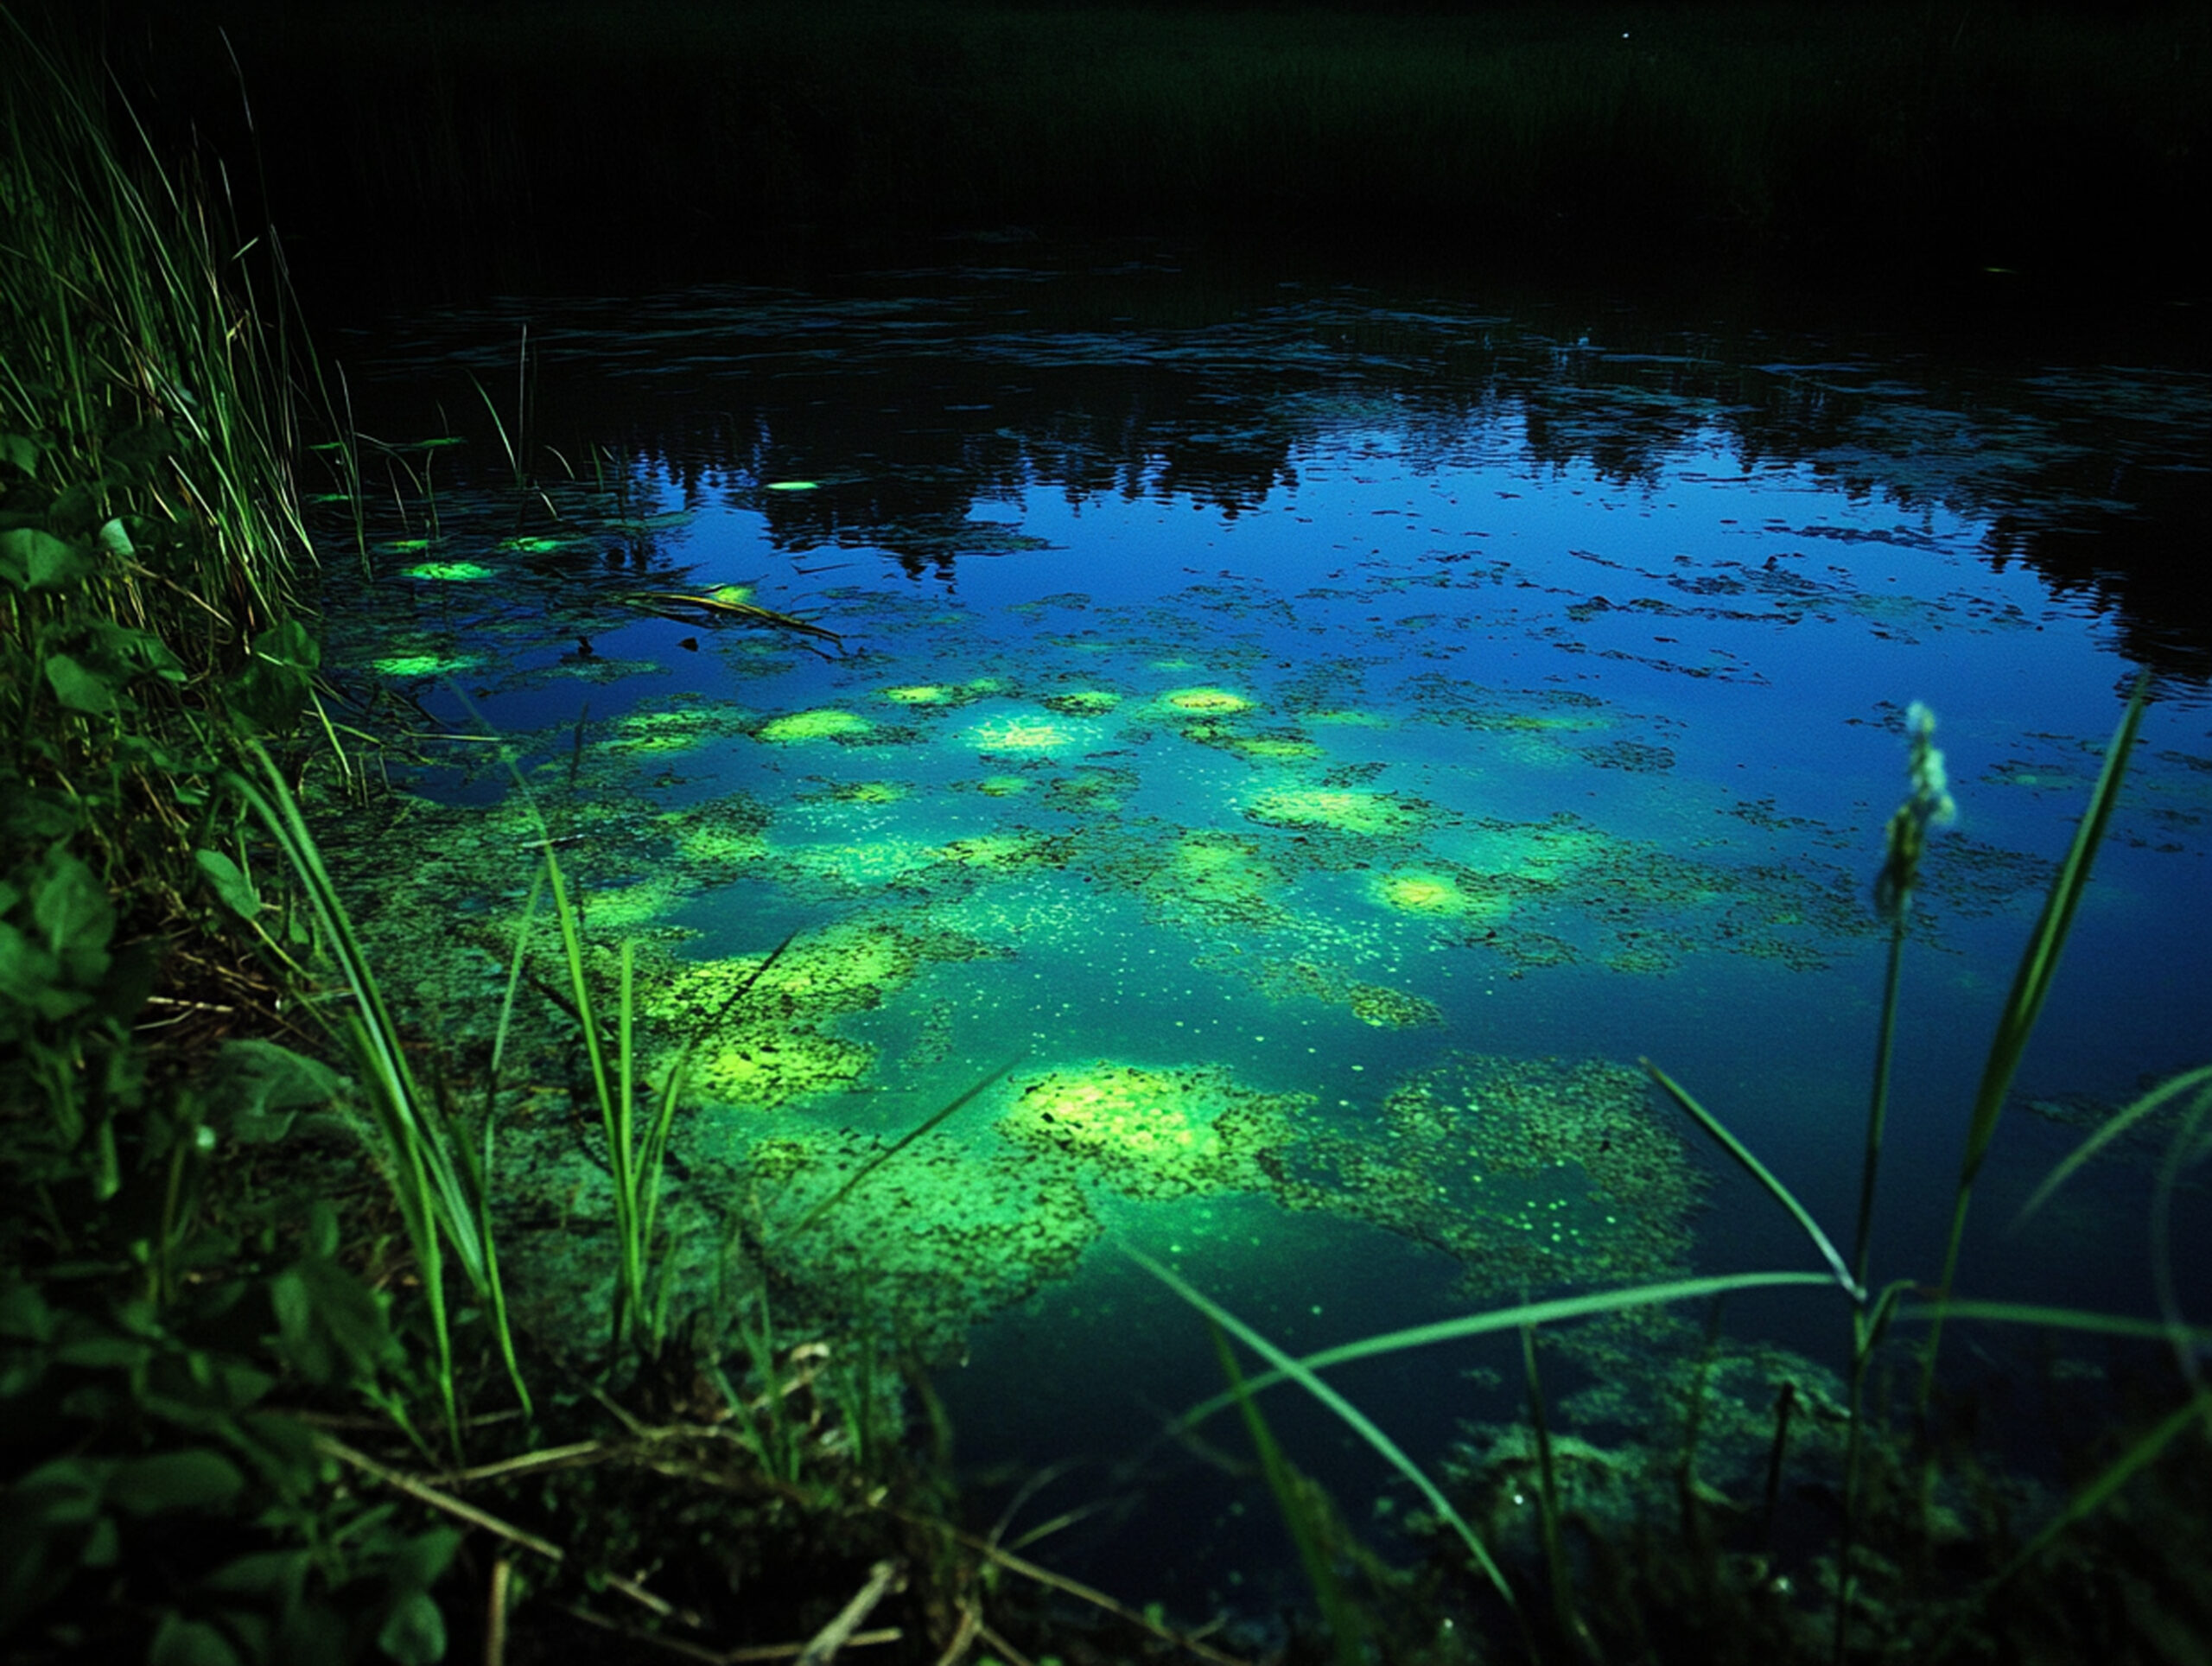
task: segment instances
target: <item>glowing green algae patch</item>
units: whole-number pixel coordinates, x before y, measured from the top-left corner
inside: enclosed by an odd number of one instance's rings
[[[1156,1069],[1101,1060],[1087,1066],[1063,1068],[1016,1082],[1014,1105],[995,1125],[1004,1137],[1040,1152],[1076,1158],[1088,1173],[1128,1197],[1164,1198],[1223,1189],[1249,1189],[1264,1182],[1255,1156],[1268,1141],[1287,1137],[1287,1116],[1311,1102],[1306,1095],[1266,1095],[1238,1085],[1225,1072],[1205,1067]]]
[[[755,732],[758,739],[774,745],[800,744],[817,741],[844,741],[870,734],[875,726],[858,714],[837,709],[821,709],[791,714],[770,721]]]

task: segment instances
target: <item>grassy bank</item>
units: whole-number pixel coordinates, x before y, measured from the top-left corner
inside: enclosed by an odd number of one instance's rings
[[[2126,292],[2196,285],[2181,235],[2212,156],[2212,14],[2201,5],[2106,11],[1934,4],[1368,8],[1012,5],[978,0],[607,6],[278,6],[202,0],[116,30],[132,73],[151,79],[168,118],[225,131],[226,154],[246,155],[238,79],[242,68],[272,205],[318,282],[365,278],[414,291],[673,282],[794,259],[867,258],[914,237],[1004,228],[1281,236],[1310,246],[1383,242],[1481,269],[1545,260],[1618,266],[1726,255],[1783,258],[1808,271],[1925,280],[1995,266]]]

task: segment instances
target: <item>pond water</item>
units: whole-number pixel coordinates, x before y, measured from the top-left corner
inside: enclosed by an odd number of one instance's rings
[[[1933,709],[1960,814],[1934,837],[1912,921],[1874,1273],[1934,1278],[1990,1027],[2139,664],[2156,685],[2123,801],[1977,1201],[1962,1289],[2152,1312],[2144,1210],[2160,1144],[2120,1153],[2018,1234],[2004,1227],[2048,1167],[2144,1083],[2211,1058],[2212,628],[2172,567],[2202,540],[2209,378],[2160,362],[1945,360],[1872,335],[1805,338],[1588,308],[1298,283],[1224,294],[1150,258],[886,273],[827,296],[731,289],[626,302],[514,302],[412,319],[340,346],[369,448],[361,536],[330,508],[331,670],[378,727],[417,748],[399,809],[329,829],[394,985],[459,1044],[487,1036],[538,841],[552,836],[601,944],[634,938],[650,1058],[720,1014],[695,1051],[677,1149],[702,1264],[735,1228],[795,1288],[865,1308],[935,1361],[964,1456],[978,1466],[1083,1461],[1025,1504],[1014,1529],[1104,1497],[1116,1506],[1051,1542],[1074,1570],[1202,1612],[1275,1550],[1262,1498],[1158,1429],[1221,1381],[1203,1323],[1117,1250],[1141,1248],[1295,1351],[1530,1294],[1698,1273],[1818,1265],[1795,1225],[1647,1087],[1644,1057],[1692,1089],[1845,1241],[1854,1208],[1886,929],[1870,904],[1886,819],[1907,791],[1906,704]],[[1514,1341],[1370,1361],[1340,1383],[1424,1463],[1522,1394]],[[1575,1426],[1624,1438],[1670,1406],[1707,1323],[1702,1308],[1568,1339],[1548,1368]],[[1837,1301],[1802,1292],[1732,1304],[1719,1391],[1740,1408],[1741,1461],[1761,1458],[1776,1383],[1834,1363],[1847,1321]],[[556,1048],[512,1113],[515,1234],[593,1214],[588,1129],[556,1117]],[[1325,1415],[1274,1395],[1279,1434],[1361,1514],[1382,1483]],[[976,1097],[816,1216],[873,1155],[982,1082]],[[2007,1339],[1957,1346],[1986,1365]]]

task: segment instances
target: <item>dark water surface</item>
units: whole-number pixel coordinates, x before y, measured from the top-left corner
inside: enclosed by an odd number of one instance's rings
[[[2145,1212],[2159,1145],[2120,1153],[2010,1236],[2017,1204],[2094,1120],[2156,1078],[2212,1058],[2212,620],[2199,603],[2212,380],[2193,365],[2070,353],[1937,356],[1866,332],[1810,338],[1629,311],[1304,284],[1225,294],[1154,258],[880,274],[831,296],[732,289],[622,302],[515,302],[418,318],[343,345],[360,423],[394,448],[369,456],[365,574],[334,522],[332,660],[391,727],[495,731],[513,744],[601,939],[637,937],[648,1019],[667,1036],[703,1016],[789,932],[798,942],[699,1052],[679,1139],[690,1232],[709,1247],[742,1216],[791,1282],[861,1300],[937,1358],[964,1457],[1086,1463],[1027,1505],[1024,1523],[1103,1495],[1138,1503],[1052,1540],[1078,1569],[1202,1611],[1274,1545],[1263,1504],[1190,1448],[1148,1445],[1161,1416],[1220,1385],[1203,1325],[1116,1250],[1145,1249],[1294,1351],[1535,1294],[1676,1275],[1817,1264],[1789,1220],[1643,1088],[1649,1056],[1732,1126],[1840,1240],[1852,1229],[1885,937],[1869,901],[1885,821],[1905,792],[1905,704],[1935,710],[1960,817],[1934,838],[1910,948],[1874,1273],[1933,1279],[1990,1026],[2139,666],[2156,686],[2125,797],[1979,1196],[1962,1289],[2153,1312]],[[481,1033],[540,833],[486,745],[423,740],[420,808],[355,860],[368,931],[454,1034]],[[1342,1386],[1426,1463],[1471,1419],[1513,1415],[1520,1365],[1512,1344],[1409,1355],[1342,1373]],[[1705,1319],[1585,1336],[1552,1369],[1593,1434],[1664,1414]],[[1847,1317],[1837,1301],[1739,1299],[1720,1383],[1758,1453],[1776,1381],[1836,1358]],[[1363,1516],[1377,1484],[1326,1416],[1275,1395],[1280,1434]],[[803,1230],[794,1225],[884,1142],[994,1071],[996,1084]],[[531,1168],[538,1192],[590,1217],[588,1164]],[[684,596],[803,614],[836,641],[750,625]],[[1974,1338],[1959,1358],[2001,1370],[2012,1339]]]

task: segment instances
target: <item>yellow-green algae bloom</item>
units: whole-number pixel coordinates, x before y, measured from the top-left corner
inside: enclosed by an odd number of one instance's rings
[[[773,1109],[842,1091],[862,1075],[873,1059],[873,1050],[863,1044],[794,1025],[751,1025],[702,1049],[694,1058],[688,1080],[697,1091],[715,1102],[748,1108]]]
[[[372,660],[373,668],[383,675],[403,677],[429,677],[449,673],[469,668],[480,663],[480,656],[474,654],[444,654],[435,652],[422,652],[410,654],[397,654]]]
[[[1416,809],[1390,795],[1354,789],[1300,786],[1274,789],[1259,795],[1245,807],[1246,817],[1260,823],[1302,830],[1313,829],[1365,836],[1403,836],[1417,830],[1422,818]]]
[[[886,689],[880,691],[880,697],[893,703],[912,707],[941,706],[955,703],[961,691],[948,685],[924,684],[920,685],[905,685]]]
[[[1015,1083],[1014,1106],[995,1124],[1001,1135],[1039,1151],[1077,1158],[1102,1180],[1132,1197],[1159,1198],[1258,1186],[1263,1180],[1250,1154],[1286,1137],[1285,1112],[1308,1102],[1304,1095],[1270,1096],[1239,1087],[1221,1072],[1204,1068],[1156,1070],[1101,1059],[1089,1065],[1057,1070]]]
[[[1067,841],[1024,830],[976,836],[954,841],[941,847],[938,855],[942,862],[963,868],[992,872],[1010,872],[1034,867],[1064,865],[1067,852]]]
[[[1249,698],[1217,687],[1200,686],[1173,690],[1160,696],[1160,703],[1176,713],[1196,716],[1217,716],[1237,714],[1251,709],[1254,703]]]
[[[821,709],[791,714],[772,720],[756,731],[759,740],[776,744],[792,744],[820,740],[840,740],[869,733],[874,727],[865,716],[837,709]]]
[[[899,802],[908,795],[909,789],[900,782],[866,781],[840,785],[835,789],[832,795],[840,801],[868,804],[887,804]]]
[[[1020,796],[1029,792],[1033,784],[1025,777],[1007,774],[997,774],[985,778],[976,784],[976,790],[988,796],[1000,798]]]
[[[404,576],[413,579],[437,582],[472,582],[493,576],[493,569],[471,562],[430,562],[418,564],[405,570]]]
[[[1297,736],[1274,735],[1248,736],[1223,735],[1218,742],[1229,749],[1261,761],[1284,762],[1308,760],[1324,756],[1324,748],[1310,740]]]

